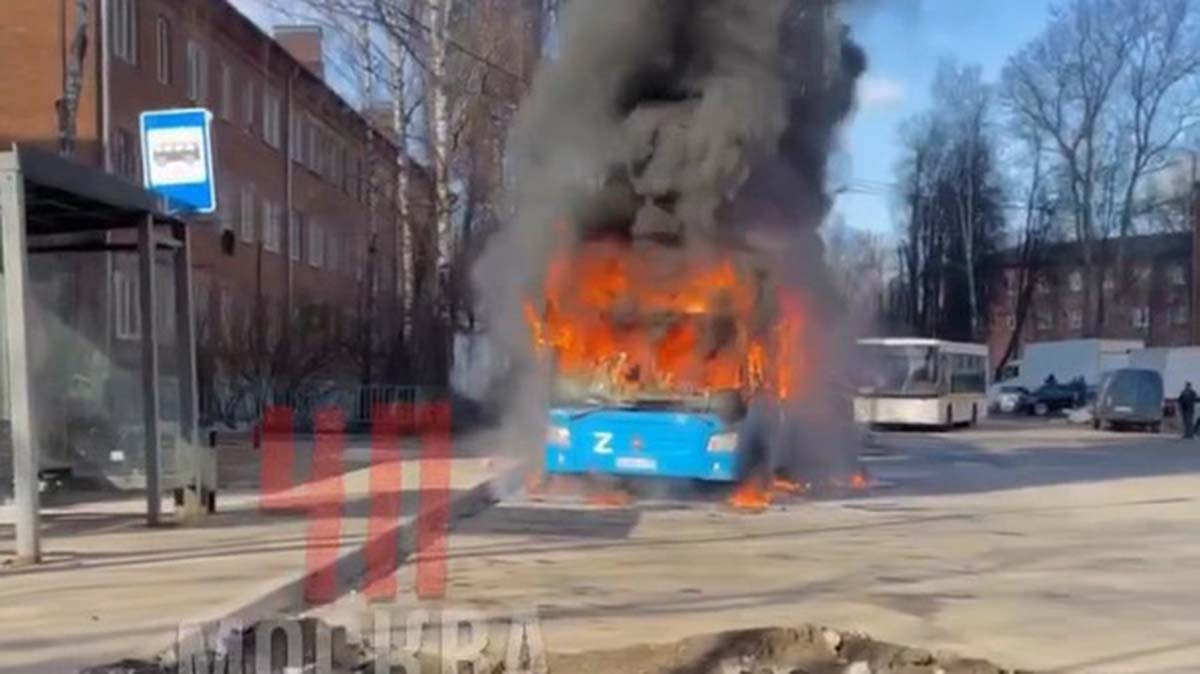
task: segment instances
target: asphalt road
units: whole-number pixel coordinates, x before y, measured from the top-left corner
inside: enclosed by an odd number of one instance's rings
[[[1060,425],[993,422],[980,429],[946,434],[876,433],[860,455],[876,481],[870,491],[842,499],[794,499],[754,515],[735,512],[713,498],[647,498],[622,507],[593,507],[569,497],[537,501],[519,493],[459,527],[450,540],[449,601],[497,610],[535,607],[549,651],[599,651],[739,628],[817,624],[864,631],[883,640],[991,659],[1002,665],[1057,672],[1192,673],[1200,657],[1200,493],[1200,444],[1163,436],[1116,435]]]

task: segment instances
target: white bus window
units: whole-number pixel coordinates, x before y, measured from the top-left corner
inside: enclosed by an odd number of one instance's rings
[[[893,347],[872,345],[863,347],[864,359],[867,365],[863,388],[875,394],[894,394],[907,395],[935,393],[941,380],[937,349],[926,347]]]

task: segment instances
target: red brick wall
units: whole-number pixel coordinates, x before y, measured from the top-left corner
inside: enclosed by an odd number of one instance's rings
[[[280,252],[262,250],[264,200],[284,211],[287,201],[289,110],[316,119],[345,150],[349,166],[366,160],[367,128],[364,120],[318,78],[223,0],[137,0],[137,60],[132,64],[114,55],[111,61],[111,124],[114,140],[121,131],[137,146],[138,115],[145,110],[202,105],[214,112],[214,150],[219,200],[224,206],[216,216],[199,219],[193,230],[195,281],[201,288],[197,296],[209,300],[206,312],[213,316],[222,292],[242,311],[251,311],[260,292],[270,307],[282,309],[289,295],[287,223],[281,216],[282,244]],[[5,0],[0,3],[0,61],[9,65],[0,74],[0,141],[55,143],[56,116],[53,105],[61,90],[58,2],[43,0]],[[335,183],[299,162],[292,162],[293,211],[324,227],[323,247],[328,254],[331,238],[342,253],[335,270],[324,260],[319,268],[310,264],[310,232],[303,232],[302,259],[292,265],[293,308],[310,301],[345,319],[361,301],[367,279],[359,283],[344,251],[349,247],[359,251],[350,260],[365,265],[371,218],[364,195],[355,184]],[[395,185],[395,149],[377,139],[375,163],[380,166],[377,224],[382,302],[394,291],[392,263],[396,226],[390,188]],[[99,146],[99,55],[102,44],[93,28],[89,46],[86,83],[79,119],[80,137],[87,149],[79,159],[96,167],[102,164]],[[206,99],[194,102],[187,97],[189,39],[202,47],[207,56]],[[279,148],[264,141],[264,90],[268,87],[280,96]],[[242,187],[253,186],[254,242],[244,242],[240,231]],[[159,82],[158,20],[168,23],[169,82]],[[231,72],[232,108],[225,117],[222,64]],[[233,227],[236,241],[231,255],[221,249],[222,224]],[[253,85],[253,118],[248,124],[244,114],[248,85]],[[420,195],[428,183],[414,180],[414,193]],[[432,215],[418,207],[417,211],[432,228]],[[140,160],[129,179],[140,182]]]
[[[1158,347],[1190,344],[1191,315],[1189,294],[1192,274],[1187,249],[1176,253],[1132,261],[1135,276],[1127,285],[1114,281],[1104,286],[1105,319],[1101,337],[1115,339],[1139,339]],[[1043,272],[1044,283],[1034,292],[1033,301],[1021,335],[1023,343],[1080,338],[1087,336],[1082,326],[1072,322],[1072,315],[1080,318],[1084,305],[1084,295],[1079,285],[1072,287],[1072,275],[1083,271],[1071,266],[1051,267]],[[994,288],[991,312],[991,332],[988,340],[993,362],[998,362],[1012,334],[1010,319],[1015,319],[1017,297],[1011,283]],[[1137,327],[1134,323],[1134,311],[1142,308],[1149,309],[1149,326]],[[1011,280],[1016,278],[1017,270],[1011,267],[1004,272]],[[1049,324],[1039,323],[1039,314],[1050,320]],[[1086,283],[1086,278],[1076,279]]]
[[[67,4],[66,22],[60,22],[60,2],[48,0],[4,0],[0,5],[0,60],[5,66],[0,72],[0,127],[0,146],[6,147],[14,142],[35,144],[58,150],[58,127],[55,103],[63,94],[63,47],[60,36],[60,26],[67,26],[66,39],[68,49],[74,34],[75,16],[73,2]],[[77,118],[78,156],[94,166],[99,162],[97,87],[98,64],[97,15],[94,7],[89,16],[88,48],[83,69],[84,83]]]

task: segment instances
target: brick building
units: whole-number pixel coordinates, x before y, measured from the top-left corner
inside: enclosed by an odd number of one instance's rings
[[[225,0],[91,0],[86,16],[78,17],[75,0],[6,0],[0,4],[0,60],[8,65],[0,75],[0,142],[61,148],[61,100],[69,100],[75,65],[80,67],[73,158],[141,183],[137,117],[145,110],[200,106],[212,111],[219,212],[195,222],[192,253],[200,355],[257,340],[259,361],[288,333],[333,340],[367,330],[386,335],[398,322],[401,256],[394,195],[397,149],[324,81],[320,28],[291,26],[270,37]],[[107,252],[74,265],[63,302],[93,313],[90,340],[104,342],[115,361],[136,354],[138,311],[131,259]],[[417,222],[430,222],[429,182],[414,163],[410,184]],[[358,376],[353,365],[346,363],[321,375],[350,381]],[[238,374],[201,363],[201,377],[232,379]]]
[[[1079,338],[1090,336],[1117,339],[1138,339],[1155,346],[1190,345],[1192,338],[1193,306],[1192,233],[1174,233],[1131,237],[1123,240],[1129,273],[1123,282],[1118,274],[1115,241],[1101,247],[1103,323],[1099,335],[1086,334],[1084,320],[1084,285],[1087,281],[1083,267],[1080,247],[1076,244],[1054,244],[1040,256],[1045,262],[1036,269],[1031,302],[1021,335],[1021,343]],[[999,254],[1002,272],[998,286],[993,292],[989,344],[994,363],[1002,356],[1018,323],[1016,314],[1019,294],[1020,260],[1016,250]]]

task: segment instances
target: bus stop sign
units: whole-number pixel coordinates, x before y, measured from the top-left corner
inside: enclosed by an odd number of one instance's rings
[[[215,212],[216,202],[211,139],[211,114],[208,110],[196,108],[143,112],[140,117],[140,125],[144,175],[146,188],[166,198],[169,210],[205,214]]]

